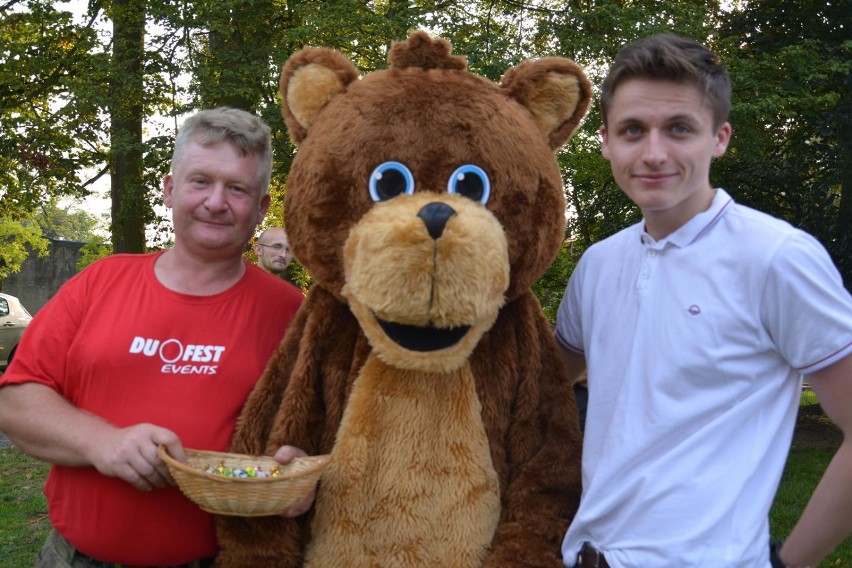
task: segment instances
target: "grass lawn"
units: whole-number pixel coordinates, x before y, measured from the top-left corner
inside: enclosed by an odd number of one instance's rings
[[[28,457],[15,447],[11,445],[0,450],[0,511],[0,568],[16,568],[33,567],[36,556],[50,528],[45,500],[41,490],[48,470],[48,465]]]
[[[31,459],[12,445],[0,449],[0,540],[0,568],[23,568],[33,566],[35,557],[50,527],[42,487],[48,469],[47,465]],[[794,444],[770,516],[770,521],[773,538],[780,539],[787,535],[793,527],[834,452],[833,447],[815,447],[808,445]],[[852,538],[848,538],[820,566],[831,568],[852,567]],[[813,406],[806,393],[803,398],[804,406]],[[825,424],[825,428],[834,428],[829,424]]]

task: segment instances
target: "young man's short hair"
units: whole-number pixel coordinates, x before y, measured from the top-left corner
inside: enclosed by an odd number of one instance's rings
[[[641,39],[627,45],[619,51],[604,81],[601,96],[601,106],[602,118],[605,125],[612,98],[618,86],[623,82],[629,79],[667,80],[696,86],[704,93],[713,113],[713,127],[717,128],[727,121],[730,109],[731,83],[726,69],[718,56],[694,40],[666,32]]]

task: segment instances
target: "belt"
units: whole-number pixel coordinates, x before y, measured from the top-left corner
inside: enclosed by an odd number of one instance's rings
[[[582,547],[577,556],[576,568],[610,568],[610,566],[606,560],[602,552],[593,547],[590,543],[584,542]]]

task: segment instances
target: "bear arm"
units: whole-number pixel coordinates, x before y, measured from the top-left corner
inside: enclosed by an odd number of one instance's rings
[[[363,338],[358,340],[357,326],[347,307],[321,286],[315,284],[251,395],[242,411],[231,447],[232,451],[262,455],[272,453],[285,443],[299,447],[311,455],[330,453],[351,379],[349,370],[357,360],[363,362]],[[278,516],[248,518],[215,516],[217,535],[221,550],[214,565],[218,568],[243,568],[248,565],[257,568],[296,568],[302,565],[303,549],[312,512],[296,518],[287,518]],[[324,431],[315,426],[322,423]]]
[[[503,512],[487,558],[483,565],[488,568],[537,567],[562,568],[561,544],[570,521],[578,508],[581,489],[580,455],[582,442],[574,393],[551,329],[534,298],[529,293],[514,303],[526,304],[520,313],[504,313],[494,331],[505,337],[511,337],[514,344],[501,346],[516,358],[515,366],[521,374],[512,408],[507,412],[512,416],[506,437],[505,470],[509,476],[500,481],[506,484],[502,491]],[[503,326],[524,322],[524,328],[508,334]]]
[[[310,309],[300,309],[289,326],[284,337],[269,361],[261,377],[255,385],[240,413],[230,447],[230,451],[253,455],[264,455],[266,448],[265,442],[268,438],[276,416],[279,411],[288,381],[292,373],[296,358],[288,355],[294,353],[304,332]],[[314,294],[310,294],[302,308],[308,308],[315,303]]]

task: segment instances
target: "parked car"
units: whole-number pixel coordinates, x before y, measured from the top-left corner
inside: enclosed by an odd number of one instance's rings
[[[16,297],[0,293],[0,368],[5,368],[12,360],[18,344],[25,329],[33,318]]]

